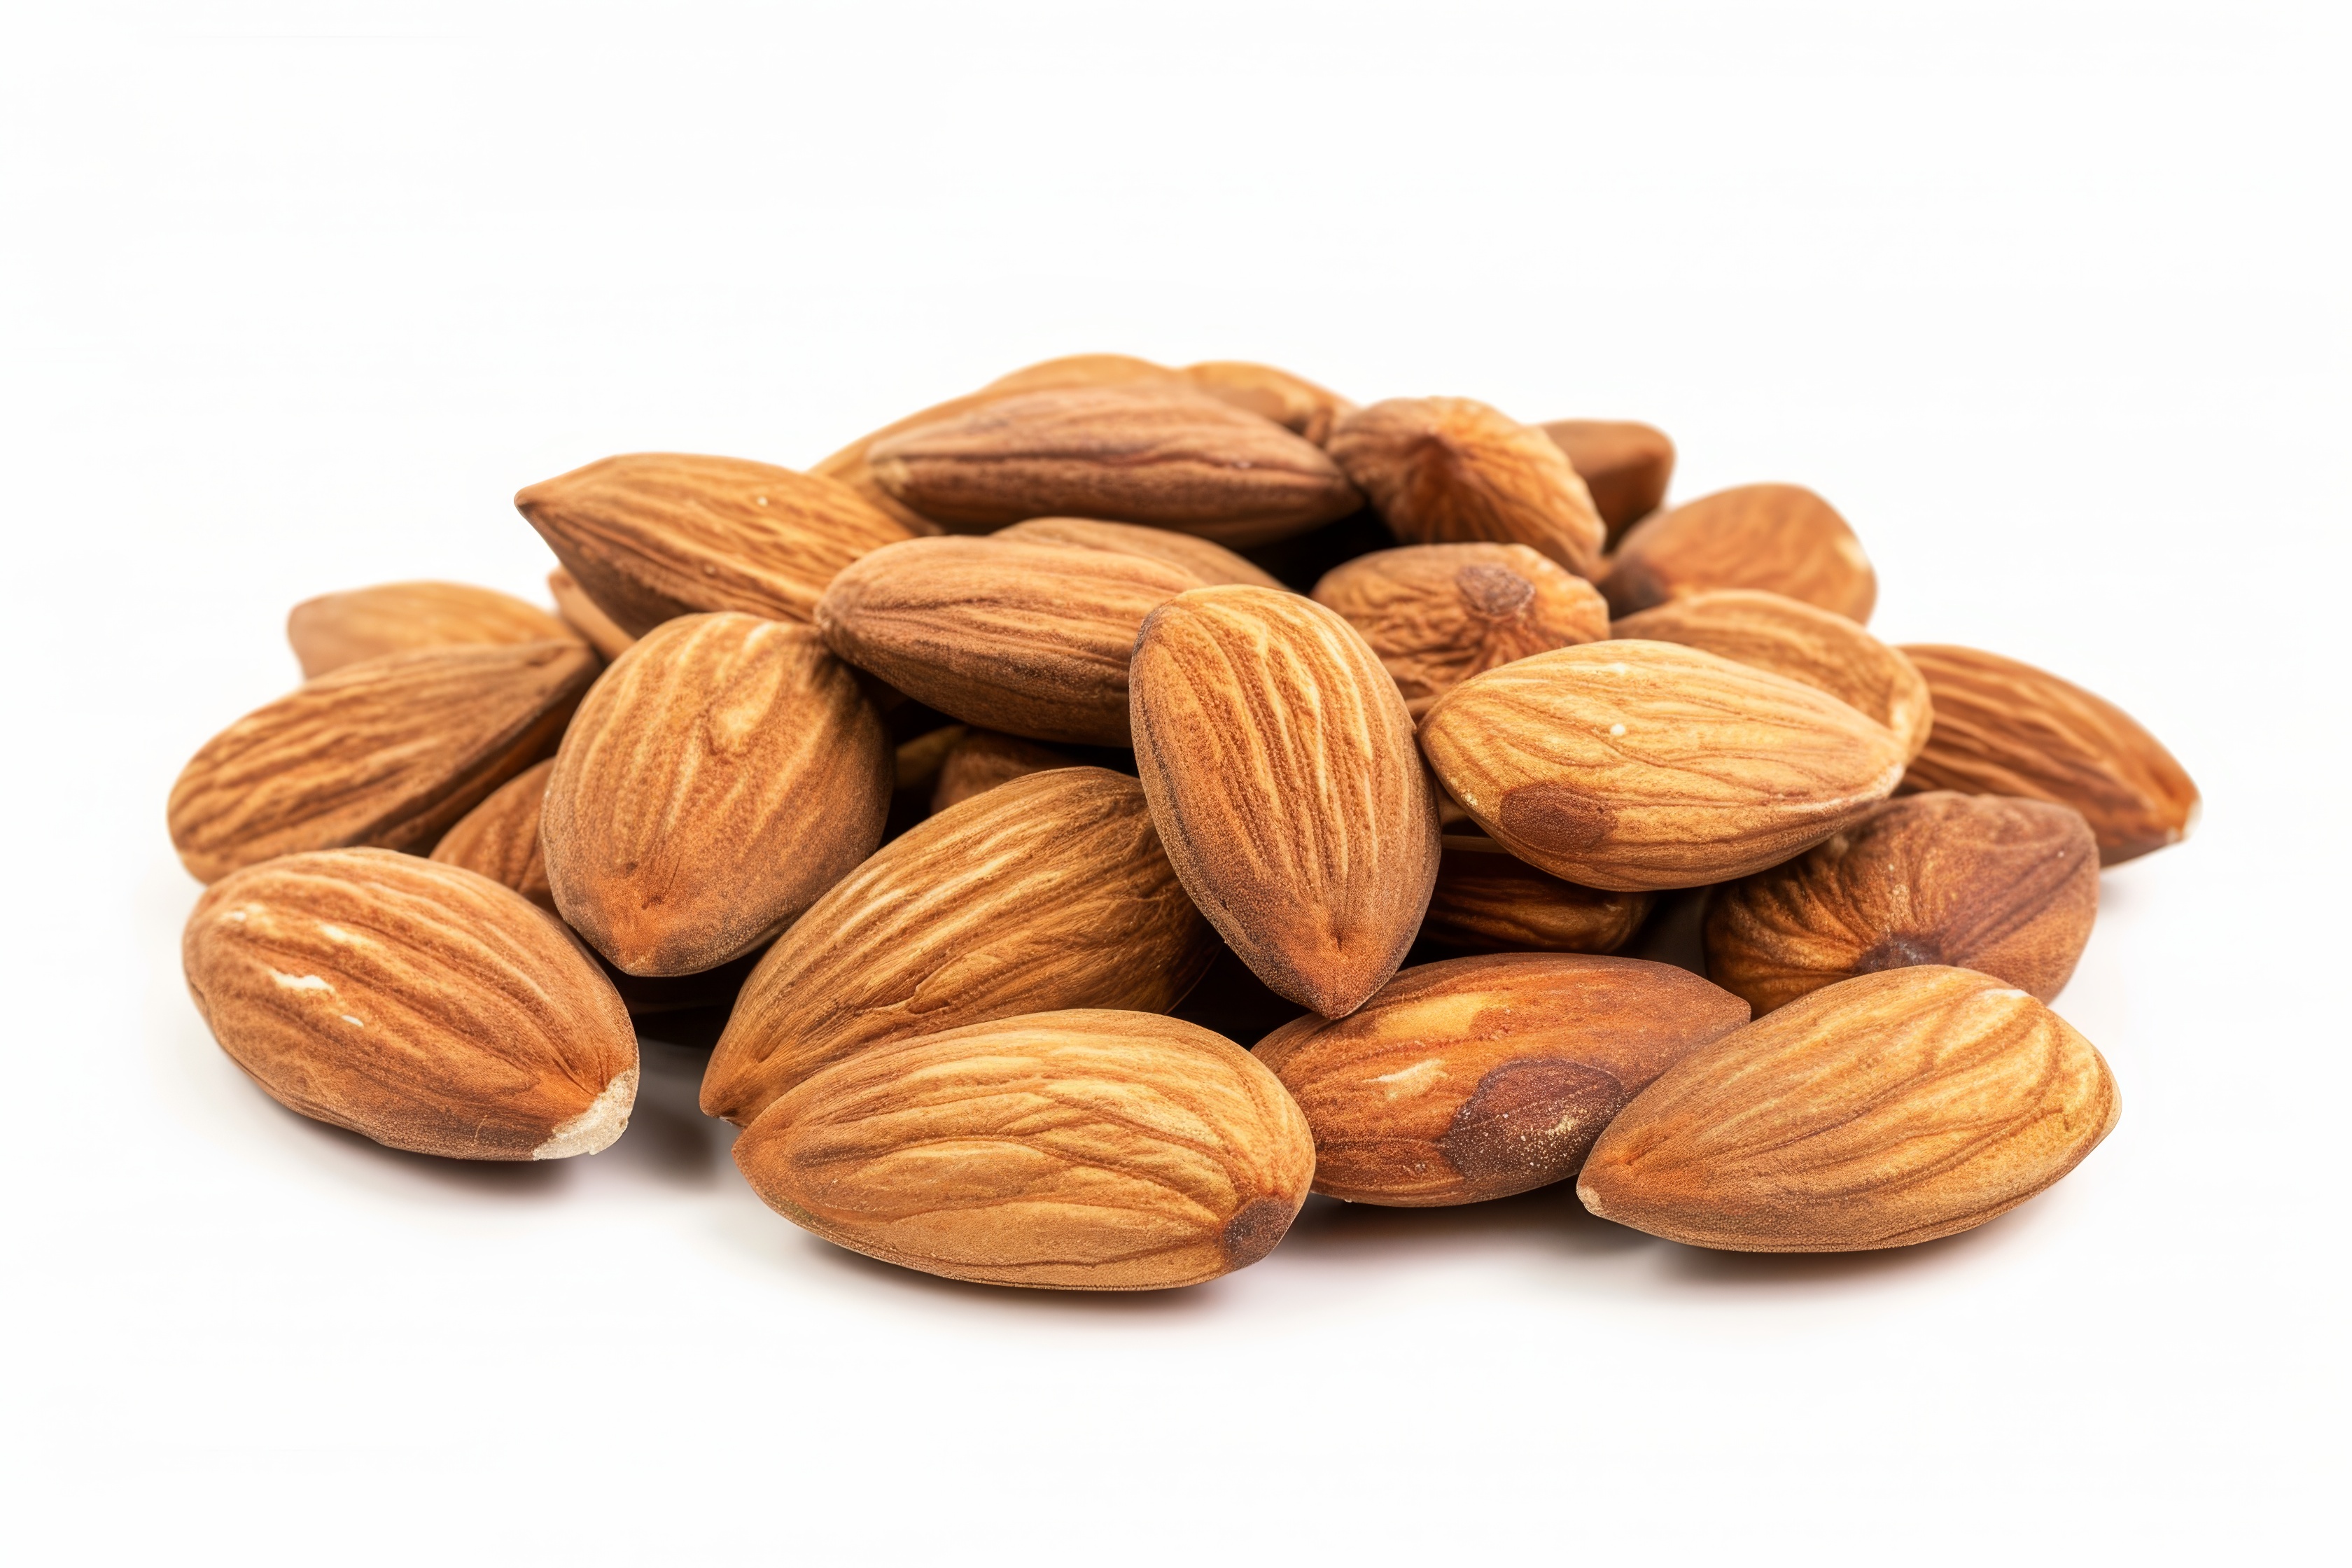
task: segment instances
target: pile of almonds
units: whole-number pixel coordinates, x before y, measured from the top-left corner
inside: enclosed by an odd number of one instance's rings
[[[1194,1284],[1256,1260],[1278,1244],[1310,1190],[1361,1204],[1462,1205],[1568,1180],[1596,1215],[1704,1247],[1800,1252],[1900,1246],[1972,1227],[2054,1184],[2115,1126],[2119,1095],[2099,1052],[2050,1009],[2089,936],[2100,869],[2181,838],[2199,796],[2166,749],[2115,706],[2034,667],[1961,647],[1889,647],[1869,635],[1874,574],[1847,522],[1807,489],[1750,484],[1662,510],[1675,450],[1645,425],[1572,421],[1532,427],[1465,398],[1395,399],[1362,408],[1270,366],[1087,356],[1042,363],[873,434],[806,471],[678,454],[614,457],[523,489],[516,503],[556,556],[554,615],[483,588],[412,582],[311,599],[288,625],[307,682],[208,742],[171,793],[172,838],[205,891],[184,932],[186,979],[219,1044],[285,1106],[398,1148],[472,1160],[594,1153],[624,1132],[639,1073],[636,1016],[721,1008],[701,1107],[741,1127],[735,1160],[768,1205],[840,1246],[934,1274],[1019,1286],[1129,1289]]]

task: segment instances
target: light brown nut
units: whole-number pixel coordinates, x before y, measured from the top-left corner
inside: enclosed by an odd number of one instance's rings
[[[609,660],[625,651],[636,640],[619,627],[586,594],[569,572],[560,566],[548,574],[547,583],[562,622]]]
[[[2103,865],[2114,866],[2184,839],[2195,826],[2201,805],[2198,788],[2181,765],[2158,740],[2121,709],[2088,691],[2026,663],[1970,648],[1938,645],[1905,645],[1901,650],[1926,678],[1935,707],[1934,730],[1903,782],[1906,792],[1939,789],[2021,796],[2069,805],[2085,816],[2097,838]]]
[[[1654,900],[1653,893],[1591,889],[1565,881],[1517,858],[1482,833],[1445,835],[1440,868],[1420,935],[1424,939],[1465,950],[1609,953],[1622,946],[1641,926]]]
[[[1806,849],[1865,816],[1902,778],[1903,747],[1885,727],[1814,688],[1692,647],[1645,640],[1608,640],[1543,653],[1471,679],[1440,700],[1421,722],[1420,744],[1448,792],[1505,848],[1557,876],[1589,887],[1632,890],[1700,886],[1763,869]]]
[[[1559,447],[1538,428],[1519,424],[1485,404],[1462,397],[1383,400],[1341,420],[1328,442],[1332,456],[1401,540],[1419,543],[1486,542],[1526,544],[1580,576],[1593,576],[1600,566],[1605,530],[1585,485]]]
[[[167,816],[174,846],[190,874],[207,883],[239,867],[297,851],[364,845],[424,853],[446,829],[509,778],[551,752],[599,663],[586,645],[569,640],[527,644],[460,646],[388,655],[341,668],[241,718],[205,744],[184,768],[172,791]]]
[[[1846,617],[1775,593],[1748,589],[1718,589],[1696,592],[1620,619],[1611,627],[1612,637],[1672,642],[1696,647],[1781,675],[1828,692],[1889,728],[1904,744],[1906,756],[1915,756],[1927,742],[1934,715],[1927,682],[1909,660]]]
[[[1356,405],[1321,386],[1276,367],[1247,362],[1204,362],[1184,367],[1180,374],[1190,384],[1219,399],[1279,424],[1318,446],[1325,445],[1339,420],[1356,411]]]
[[[988,395],[1014,395],[1043,391],[1096,387],[1161,388],[1186,394],[1195,390],[1181,372],[1139,357],[1116,353],[1086,353],[1042,361],[994,379],[982,390]]]
[[[355,662],[391,653],[460,645],[510,645],[550,640],[584,640],[567,624],[526,602],[495,590],[459,584],[425,581],[397,583],[326,595],[298,604],[289,615],[286,632],[307,680]]]
[[[274,1099],[304,1116],[349,1129],[392,1147],[453,1158],[520,1161],[596,1152],[626,1127],[639,1073],[635,1037],[619,997],[580,944],[558,922],[511,890],[467,869],[381,849],[346,849],[294,854],[236,871],[213,886],[195,905],[184,933],[184,971],[196,1005],[225,1051]]]
[[[829,479],[743,459],[677,454],[635,454],[606,458],[520,491],[514,502],[587,595],[626,634],[639,637],[665,620],[693,612],[735,610],[774,619],[807,621],[826,584],[839,570],[871,549],[909,537],[910,531]]]
[[[1394,679],[1409,710],[1416,717],[1460,681],[1491,668],[1556,647],[1604,638],[1610,635],[1606,604],[1592,585],[1523,544],[1461,543],[1411,546],[1361,555],[1326,573],[1312,593],[1316,601],[1339,613],[1360,633]]]
[[[1627,616],[1687,593],[1714,588],[1749,588],[1779,593],[1866,624],[1876,599],[1875,574],[1848,523],[1825,500],[1801,486],[1756,483],[1718,491],[1654,515],[1627,531],[1600,583],[1615,616]]]
[[[1652,426],[1633,421],[1559,420],[1538,426],[1563,451],[1586,485],[1612,544],[1626,529],[1662,505],[1675,468],[1676,452],[1670,437]]]
[[[1305,1199],[1315,1159],[1305,1119],[1272,1075],[1232,1041],[1176,1019],[1129,1012],[1075,1010],[1017,1016],[880,1046],[808,1079],[752,1122],[733,1148],[739,1167],[763,1201],[797,1224],[838,1245],[900,1266],[964,1280],[1045,1289],[1135,1290],[1194,1285],[1257,1261],[1282,1238]]]
[[[541,814],[553,758],[535,764],[501,785],[448,829],[432,851],[431,859],[477,872],[520,893],[538,906],[553,913],[555,905],[548,881],[541,837]]]
[[[939,777],[949,757],[970,732],[969,726],[956,724],[942,726],[910,738],[895,747],[893,761],[893,790],[906,790],[934,783]]]
[[[1245,583],[1278,590],[1284,586],[1279,580],[1233,552],[1208,540],[1171,530],[1077,518],[1036,518],[1013,524],[992,534],[997,541],[1097,550],[1151,558],[1190,572],[1202,584]]]
[[[1697,1050],[1660,1077],[1614,1120],[1586,1160],[1577,1194],[1599,1216],[1689,1245],[1739,1251],[1840,1251],[1906,1246],[1971,1228],[2036,1194],[2069,1173],[2114,1127],[2121,1109],[2116,1083],[2097,1050],[2028,994],[1971,971],[1925,965],[1870,974],[1827,986]]]
[[[1097,1006],[1166,1012],[1192,986],[1215,953],[1215,941],[1175,879],[1136,780],[1101,769],[1082,766],[1021,777],[927,819],[882,848],[816,903],[770,950],[747,982],[702,1082],[703,1110],[744,1125],[778,1096],[819,1069],[882,1043],[1024,1013]]]
[[[876,849],[890,802],[893,759],[885,731],[851,675],[807,628],[733,612],[682,616],[656,627],[613,665],[586,698],[557,755],[541,815],[547,877],[562,916],[614,964],[635,975],[678,975],[714,968],[763,943]]]
[[[1760,1016],[1836,980],[1906,965],[1948,964],[1985,973],[2049,1002],[2064,987],[2090,935],[2097,901],[2098,865],[2095,841],[2082,816],[2069,808],[2025,799],[1937,792],[1895,799],[1801,857],[1720,889],[1705,927],[1708,972],[1717,983],[1745,997]]]
[[[1633,959],[1516,952],[1451,960],[1404,969],[1347,1019],[1299,1018],[1260,1041],[1255,1053],[1297,1100],[1315,1136],[1315,1191],[1349,1201],[1410,1207],[1464,1204],[1508,1195],[1573,1176],[1612,1116],[1683,1055],[1749,1021],[1746,1003],[1697,976],[1669,965]]]
[[[1185,593],[1150,615],[1135,647],[1132,700],[1137,763],[1156,824],[1184,889],[1229,944],[1274,991],[1328,1016],[1349,1014],[1395,972],[1423,920],[1440,853],[1434,793],[1413,746],[1412,721],[1392,682],[1358,635],[1336,613],[1297,595],[1244,586],[1219,586]]]
[[[930,808],[935,814],[1020,776],[1076,765],[1074,758],[1020,738],[983,730],[968,731],[952,748],[940,769]]]
[[[876,442],[865,458],[878,484],[908,507],[953,529],[983,530],[1042,516],[1093,517],[1174,529],[1241,549],[1285,538],[1357,510],[1362,500],[1321,449],[1276,425],[1202,395],[1169,395],[1121,388],[1085,388],[1009,396]]]
[[[1039,740],[1122,746],[1129,744],[1129,658],[1139,629],[1151,609],[1200,583],[1188,570],[1141,556],[1045,544],[945,537],[910,541],[873,552],[837,575],[817,607],[816,624],[835,653],[942,713],[975,724]]]

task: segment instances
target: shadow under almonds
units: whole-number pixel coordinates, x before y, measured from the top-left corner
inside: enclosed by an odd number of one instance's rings
[[[1277,1252],[1296,1258],[1394,1258],[1488,1247],[1496,1242],[1528,1245],[1576,1257],[1605,1258],[1659,1244],[1643,1234],[1593,1217],[1576,1198],[1571,1183],[1562,1182],[1519,1194],[1479,1203],[1432,1207],[1397,1207],[1344,1202],[1318,1194],[1310,1196]]]
[[[730,1153],[735,1128],[703,1114],[698,1104],[700,1083],[709,1053],[704,1036],[714,1041],[726,1018],[723,1009],[700,1009],[661,1014],[639,1020],[640,1081],[628,1128],[607,1155],[675,1184],[708,1188],[733,1176]]]
[[[1931,1241],[1874,1250],[1807,1253],[1741,1252],[1712,1249],[1673,1243],[1661,1243],[1664,1275],[1672,1284],[1709,1289],[1766,1291],[1789,1290],[1887,1279],[1955,1265],[1979,1248],[2000,1246],[2008,1227],[2025,1222],[2020,1211],[2014,1210],[1971,1229]]]
[[[860,1284],[954,1303],[961,1308],[995,1308],[1006,1311],[1102,1318],[1147,1318],[1158,1321],[1205,1314],[1216,1310],[1219,1280],[1168,1289],[1111,1291],[1010,1287],[950,1279],[888,1263],[838,1246],[778,1220],[798,1249],[789,1255],[794,1264],[803,1260],[852,1278]]]

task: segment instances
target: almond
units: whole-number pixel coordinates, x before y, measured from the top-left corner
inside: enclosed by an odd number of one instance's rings
[[[1347,1019],[1299,1018],[1261,1041],[1255,1053],[1297,1100],[1315,1136],[1315,1191],[1349,1201],[1412,1207],[1463,1204],[1508,1195],[1573,1176],[1610,1119],[1656,1076],[1694,1049],[1749,1021],[1746,1004],[1698,976],[1663,963],[1605,957],[1517,953],[1450,960],[1403,970]]]
[[[1040,740],[1124,746],[1129,743],[1128,662],[1139,628],[1150,610],[1199,583],[1187,570],[1141,556],[1045,544],[945,537],[910,541],[873,552],[836,576],[817,608],[816,623],[835,653],[939,711],[967,722]]]
[[[873,851],[880,840],[892,787],[892,752],[881,725],[847,669],[827,652],[813,631],[740,613],[682,616],[657,627],[615,662],[590,693],[564,740],[549,783],[541,822],[548,878],[562,917],[617,966],[635,975],[675,975],[712,968],[761,945]]]
[[[635,638],[624,632],[585,593],[570,573],[560,567],[548,574],[547,583],[562,621],[607,659],[615,658],[634,643]]]
[[[1185,995],[1213,955],[1214,941],[1176,880],[1136,780],[1101,769],[1082,766],[1021,777],[925,820],[881,849],[814,904],[771,949],[749,979],[703,1079],[704,1111],[744,1125],[786,1089],[824,1068],[882,1043],[1024,1013],[1097,1005],[1163,1012]]]
[[[224,1050],[271,1096],[293,1110],[400,1149],[454,1158],[522,1161],[597,1152],[619,1136],[628,1121],[639,1073],[635,1037],[618,995],[574,938],[518,894],[472,871],[385,850],[350,849],[294,854],[236,871],[215,883],[194,906],[184,935],[184,967],[193,998]]]
[[[1675,447],[1664,433],[1648,425],[1633,421],[1562,420],[1545,423],[1538,427],[1561,449],[1586,485],[1612,544],[1627,528],[1662,505],[1675,465]]]
[[[1312,593],[1316,601],[1338,612],[1356,628],[1394,679],[1411,713],[1418,716],[1461,680],[1492,668],[1549,649],[1607,637],[1610,634],[1605,601],[1592,585],[1523,544],[1466,543],[1412,546],[1361,555],[1325,574]]]
[[[1391,679],[1358,635],[1334,612],[1297,595],[1244,585],[1193,589],[1151,613],[1136,645],[1132,668],[1133,730],[1140,780],[1176,874],[1207,919],[1272,990],[1328,1016],[1349,1014],[1394,973],[1422,921],[1436,870],[1439,847],[1435,798],[1412,742],[1412,721]]]
[[[553,913],[555,906],[548,880],[541,836],[541,808],[554,759],[551,758],[530,767],[499,787],[446,833],[432,852],[431,859],[472,870],[520,893],[538,906]]]
[[[1708,973],[1763,1014],[1830,984],[1859,974],[1915,964],[1948,964],[1988,973],[2048,1002],[2064,987],[2089,937],[2098,899],[2097,844],[2083,817],[2069,808],[2032,800],[1936,792],[1896,799],[1801,857],[1721,889],[1708,914],[1706,930]]]
[[[1280,581],[1238,554],[1210,541],[1171,530],[1078,518],[1039,518],[1015,523],[991,535],[997,541],[1097,550],[1151,558],[1187,571],[1205,585],[1243,583],[1276,589],[1284,587]]]
[[[1015,778],[1074,765],[1076,759],[1017,737],[983,730],[969,731],[951,748],[940,770],[929,807],[935,814]]]
[[[2178,761],[2145,729],[2115,704],[2032,666],[1969,647],[1906,644],[1901,650],[1924,675],[1936,707],[1933,731],[1903,783],[1906,791],[1944,789],[2041,799],[2073,807],[2087,819],[2098,841],[2102,865],[2116,865],[2187,837],[2200,808],[2200,791]]]
[[[905,790],[933,784],[939,777],[949,757],[971,731],[968,726],[958,724],[940,727],[906,740],[895,748],[893,761],[893,790]]]
[[[1010,395],[1033,392],[1108,386],[1192,392],[1196,390],[1181,373],[1139,357],[1116,353],[1087,353],[1045,360],[994,379],[982,389],[983,394]]]
[[[1990,977],[1962,969],[1924,965],[1866,975],[1824,987],[1697,1050],[1666,1071],[1617,1117],[1591,1152],[1578,1183],[1579,1196],[1596,1215],[1693,1246],[1744,1251],[1834,1251],[1907,1246],[1976,1226],[2041,1192],[2070,1172],[2113,1128],[2120,1111],[2116,1085],[2097,1050],[2039,1001]]]
[[[836,1244],[897,1265],[956,1279],[1032,1288],[1133,1290],[1195,1285],[1257,1261],[1279,1242],[1303,1203],[1315,1160],[1306,1121],[1274,1076],[1232,1041],[1172,1018],[1107,1010],[1071,1010],[1008,1018],[879,1046],[813,1076],[771,1106],[734,1144],[737,1163],[762,1200],[797,1224]]]
[[[1624,533],[1601,584],[1615,615],[1624,616],[1685,594],[1710,588],[1752,588],[1781,594],[1866,624],[1876,599],[1875,574],[1850,526],[1823,498],[1801,487],[1783,484],[1754,484],[1721,490],[1649,518]]]
[[[342,667],[248,714],[209,741],[184,767],[172,791],[168,818],[173,843],[190,874],[209,882],[241,866],[300,850],[365,846],[425,852],[456,821],[508,779],[550,752],[598,667],[595,654],[569,639],[509,646],[460,646],[388,655]]]
[[[1323,387],[1276,367],[1246,362],[1204,362],[1185,367],[1180,374],[1193,388],[1280,425],[1318,446],[1325,446],[1338,421],[1355,411],[1355,405]]]
[[[1423,721],[1419,740],[1439,779],[1484,829],[1514,854],[1565,879],[1601,889],[1660,889],[1717,882],[1776,865],[1859,820],[1895,787],[1904,767],[1902,745],[1886,728],[1814,688],[1695,648],[1648,640],[1609,640],[1540,654],[1470,679],[1438,701]]]
[[[287,634],[307,680],[347,665],[385,654],[458,645],[509,645],[549,640],[584,640],[562,620],[523,601],[494,590],[459,584],[429,581],[397,583],[320,595],[296,605],[288,617]]]
[[[868,551],[910,536],[910,531],[831,480],[743,459],[675,454],[637,454],[607,458],[521,490],[514,502],[580,585],[625,633],[638,637],[666,620],[691,612],[733,610],[777,619],[807,621],[826,584],[840,569]]]
[[[1620,619],[1611,627],[1612,637],[1665,641],[1696,647],[1781,675],[1827,692],[1893,730],[1911,757],[1926,744],[1934,716],[1927,682],[1909,660],[1846,617],[1775,593],[1747,589],[1701,590]]]
[[[1584,483],[1559,447],[1538,427],[1521,425],[1486,405],[1463,398],[1388,399],[1340,420],[1328,443],[1332,457],[1402,540],[1421,543],[1477,542],[1526,544],[1580,576],[1592,576],[1599,567],[1606,531]]]
[[[1484,834],[1445,834],[1439,870],[1420,936],[1461,950],[1609,953],[1626,942],[1647,917],[1655,897],[1649,893],[1591,889],[1559,879],[1517,858]]]

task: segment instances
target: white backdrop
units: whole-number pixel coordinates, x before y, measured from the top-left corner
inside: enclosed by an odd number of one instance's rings
[[[0,528],[5,528],[9,1038],[5,1540],[18,1561],[1138,1562],[2318,1560],[2323,1495],[2344,1478],[2346,688],[2347,53],[2340,6],[2106,5],[847,5],[614,10],[475,4],[12,6],[0,63]],[[1585,1218],[1564,1191],[1455,1211],[1344,1210],[1319,1198],[1267,1262],[1192,1292],[1106,1300],[946,1284],[832,1250],[761,1207],[693,1104],[696,1057],[655,1046],[636,1122],[609,1153],[551,1167],[467,1167],[389,1152],[279,1110],[212,1046],[179,981],[177,931],[195,895],[162,828],[169,782],[206,735],[295,680],[281,616],[311,593],[405,576],[455,576],[537,595],[548,559],[508,500],[517,487],[618,449],[697,449],[805,465],[870,426],[1042,356],[1087,350],[1271,360],[1357,396],[1468,394],[1524,417],[1639,416],[1682,444],[1679,495],[1767,478],[1813,485],[1853,520],[1881,570],[1883,636],[1970,642],[2034,660],[2116,699],[2168,741],[2206,792],[2196,838],[2103,879],[2101,924],[2060,1010],[2108,1054],[2125,1090],[2121,1129],[2060,1188],[1975,1233],[1903,1252],[1824,1259],[1705,1255]]]

